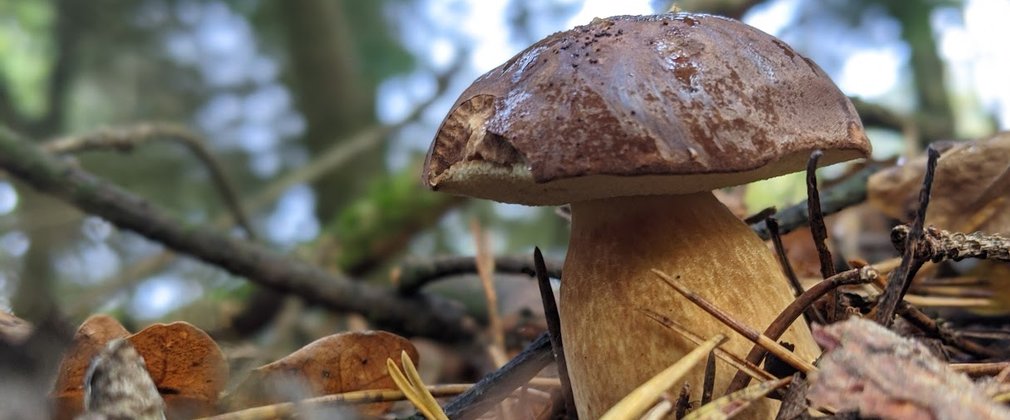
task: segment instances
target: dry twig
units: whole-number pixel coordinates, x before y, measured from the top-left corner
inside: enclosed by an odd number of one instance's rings
[[[927,226],[924,231],[921,244],[916,251],[916,258],[928,260],[935,263],[947,260],[959,261],[967,258],[986,259],[1006,262],[1010,262],[1010,239],[997,234],[988,234],[980,232],[969,233],[952,232]],[[892,229],[891,236],[892,243],[899,252],[904,252],[907,240],[912,228],[907,225],[899,225]]]
[[[491,353],[496,367],[500,367],[506,363],[506,354],[504,332],[498,311],[498,300],[494,285],[493,273],[495,269],[493,254],[489,247],[486,235],[482,230],[477,221],[473,220],[470,225],[471,231],[476,247],[475,261],[477,270],[485,295],[488,318],[488,328],[492,338]]]
[[[534,262],[536,270],[536,275],[543,304],[548,331],[554,355],[558,368],[558,373],[562,387],[561,391],[564,401],[566,411],[571,417],[575,416],[576,410],[564,352],[564,347],[560,329],[560,317],[552,286],[547,275],[546,263],[540,250],[537,246],[534,250]]]
[[[805,309],[829,291],[835,290],[839,287],[845,285],[866,284],[872,282],[879,277],[879,273],[871,266],[865,266],[858,269],[849,270],[835,275],[818,283],[806,291],[782,311],[763,333],[773,340],[777,340]],[[727,389],[727,393],[739,391],[748,385],[750,378],[741,372],[736,374]],[[762,346],[756,344],[746,356],[746,361],[755,365],[760,364],[767,352]]]
[[[553,360],[548,333],[544,333],[531,343],[518,355],[501,368],[487,375],[471,388],[445,405],[444,410],[449,418],[455,420],[472,420],[477,418],[499,403],[516,389],[526,383]],[[423,416],[416,414],[410,420],[423,420]]]
[[[783,361],[804,373],[815,371],[816,367],[809,362],[802,359],[770,338],[739,321],[731,317],[728,313],[717,307],[689,289],[678,280],[660,271],[653,269],[653,273],[655,274],[668,285],[696,305],[747,339],[760,345]]]
[[[900,265],[889,277],[888,284],[876,308],[875,320],[882,325],[890,327],[899,302],[901,302],[911,284],[912,279],[917,271],[927,260],[917,257],[922,243],[924,222],[930,198],[930,193],[939,153],[936,149],[929,147],[928,152],[928,159],[922,188],[919,197],[919,206],[909,234],[906,240],[905,251]]]
[[[720,348],[716,348],[714,352],[716,356],[734,368],[753,378],[760,380],[768,380],[775,379],[775,377],[758,366],[748,362],[741,358]],[[637,309],[650,318],[664,326],[683,336],[697,345],[701,345],[704,341],[701,337],[694,334],[681,325],[673,321],[668,317],[645,307]]]

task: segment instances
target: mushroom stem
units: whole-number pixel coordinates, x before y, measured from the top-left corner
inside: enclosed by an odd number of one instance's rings
[[[709,192],[692,194],[623,197],[572,203],[572,236],[565,264],[560,306],[562,332],[573,390],[580,418],[597,418],[634,388],[689,352],[694,344],[650,319],[641,309],[652,310],[690,328],[695,335],[710,336],[721,332],[731,338],[722,348],[742,358],[749,350],[751,343],[664,285],[649,271],[655,268],[670,274],[739,320],[761,331],[793,300],[791,289],[773,254],[760,239]],[[819,352],[805,323],[797,321],[781,338],[796,345],[796,354],[811,361]],[[715,389],[725,389],[735,372],[728,364],[718,362]],[[770,403],[764,406],[750,411],[755,419],[775,416]],[[703,372],[699,370],[687,378],[693,389],[701,389]]]

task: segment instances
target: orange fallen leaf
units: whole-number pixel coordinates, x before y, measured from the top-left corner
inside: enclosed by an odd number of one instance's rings
[[[375,389],[395,389],[395,384],[387,372],[385,362],[387,358],[398,358],[404,350],[415,363],[419,360],[418,352],[408,340],[390,333],[380,331],[339,333],[315,341],[279,360],[255,369],[239,389],[241,405],[260,405],[280,402],[296,397],[308,397],[304,395],[291,395],[291,391],[309,392],[313,396],[342,393],[351,391]],[[365,413],[377,415],[387,411],[392,404],[378,403],[358,407]],[[288,385],[289,389],[275,389]],[[296,389],[299,385],[305,388],[300,390]]]
[[[84,390],[84,379],[89,366],[92,360],[105,346],[111,340],[128,336],[129,332],[115,319],[106,315],[93,315],[83,322],[76,332],[70,347],[66,350],[60,364],[58,375],[54,389],[56,419],[71,419],[83,412]]]
[[[83,411],[85,375],[95,356],[113,339],[126,337],[144,360],[151,377],[165,401],[168,418],[188,418],[213,412],[219,394],[224,387],[228,377],[228,368],[222,352],[207,334],[188,323],[155,324],[132,336],[116,319],[106,315],[96,315],[87,319],[76,332],[72,346],[64,353],[54,391],[57,419],[72,419]]]
[[[203,331],[186,322],[176,322],[169,324],[154,324],[127,338],[145,360],[148,370],[166,404],[166,413],[168,418],[188,418],[212,414],[215,409],[219,394],[224,389],[229,375],[227,362],[222,352],[212,338]]]

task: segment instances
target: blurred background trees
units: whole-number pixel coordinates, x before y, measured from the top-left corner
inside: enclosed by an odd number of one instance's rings
[[[528,254],[535,244],[557,258],[564,257],[567,222],[553,210],[470,201],[426,192],[418,182],[419,165],[436,128],[458,94],[475,78],[547,34],[611,14],[640,14],[669,9],[669,1],[622,2],[565,0],[220,1],[160,0],[0,0],[0,124],[39,141],[155,122],[173,123],[200,137],[228,177],[252,222],[252,239],[358,278],[389,283],[390,269],[405,259],[447,254],[472,255],[475,248],[468,226],[475,218],[487,230],[494,254]],[[939,1],[698,0],[677,2],[686,11],[711,11],[743,19],[787,41],[819,63],[858,102],[880,159],[920,150],[928,141],[983,136],[1010,124],[1010,56],[999,44],[1010,35],[998,18],[1010,16],[1010,2],[999,0]],[[0,173],[0,308],[34,321],[54,311],[78,320],[94,312],[112,312],[128,322],[183,318],[211,330],[251,333],[273,320],[275,311],[298,303],[258,290],[214,267],[168,253],[156,244],[39,194]],[[237,227],[209,168],[178,142],[158,140],[122,153],[104,150],[76,155],[82,167],[141,195],[193,223],[213,224],[236,235],[250,235]],[[770,204],[784,205],[802,199],[803,184],[785,180],[749,188],[744,205],[752,212]],[[479,282],[466,280],[441,288],[470,304],[480,318],[482,298]],[[517,299],[502,304],[537,311],[539,302]],[[325,314],[314,312],[326,330],[336,328]]]

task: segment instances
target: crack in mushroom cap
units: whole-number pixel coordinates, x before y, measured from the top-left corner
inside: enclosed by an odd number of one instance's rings
[[[852,104],[816,64],[773,36],[738,21],[716,16],[692,14],[643,15],[605,18],[545,38],[478,79],[463,92],[443,122],[429,150],[422,178],[431,189],[513,203],[549,205],[619,196],[690,193],[741,184],[802,170],[811,151],[824,149],[823,165],[868,156],[871,147]]]

